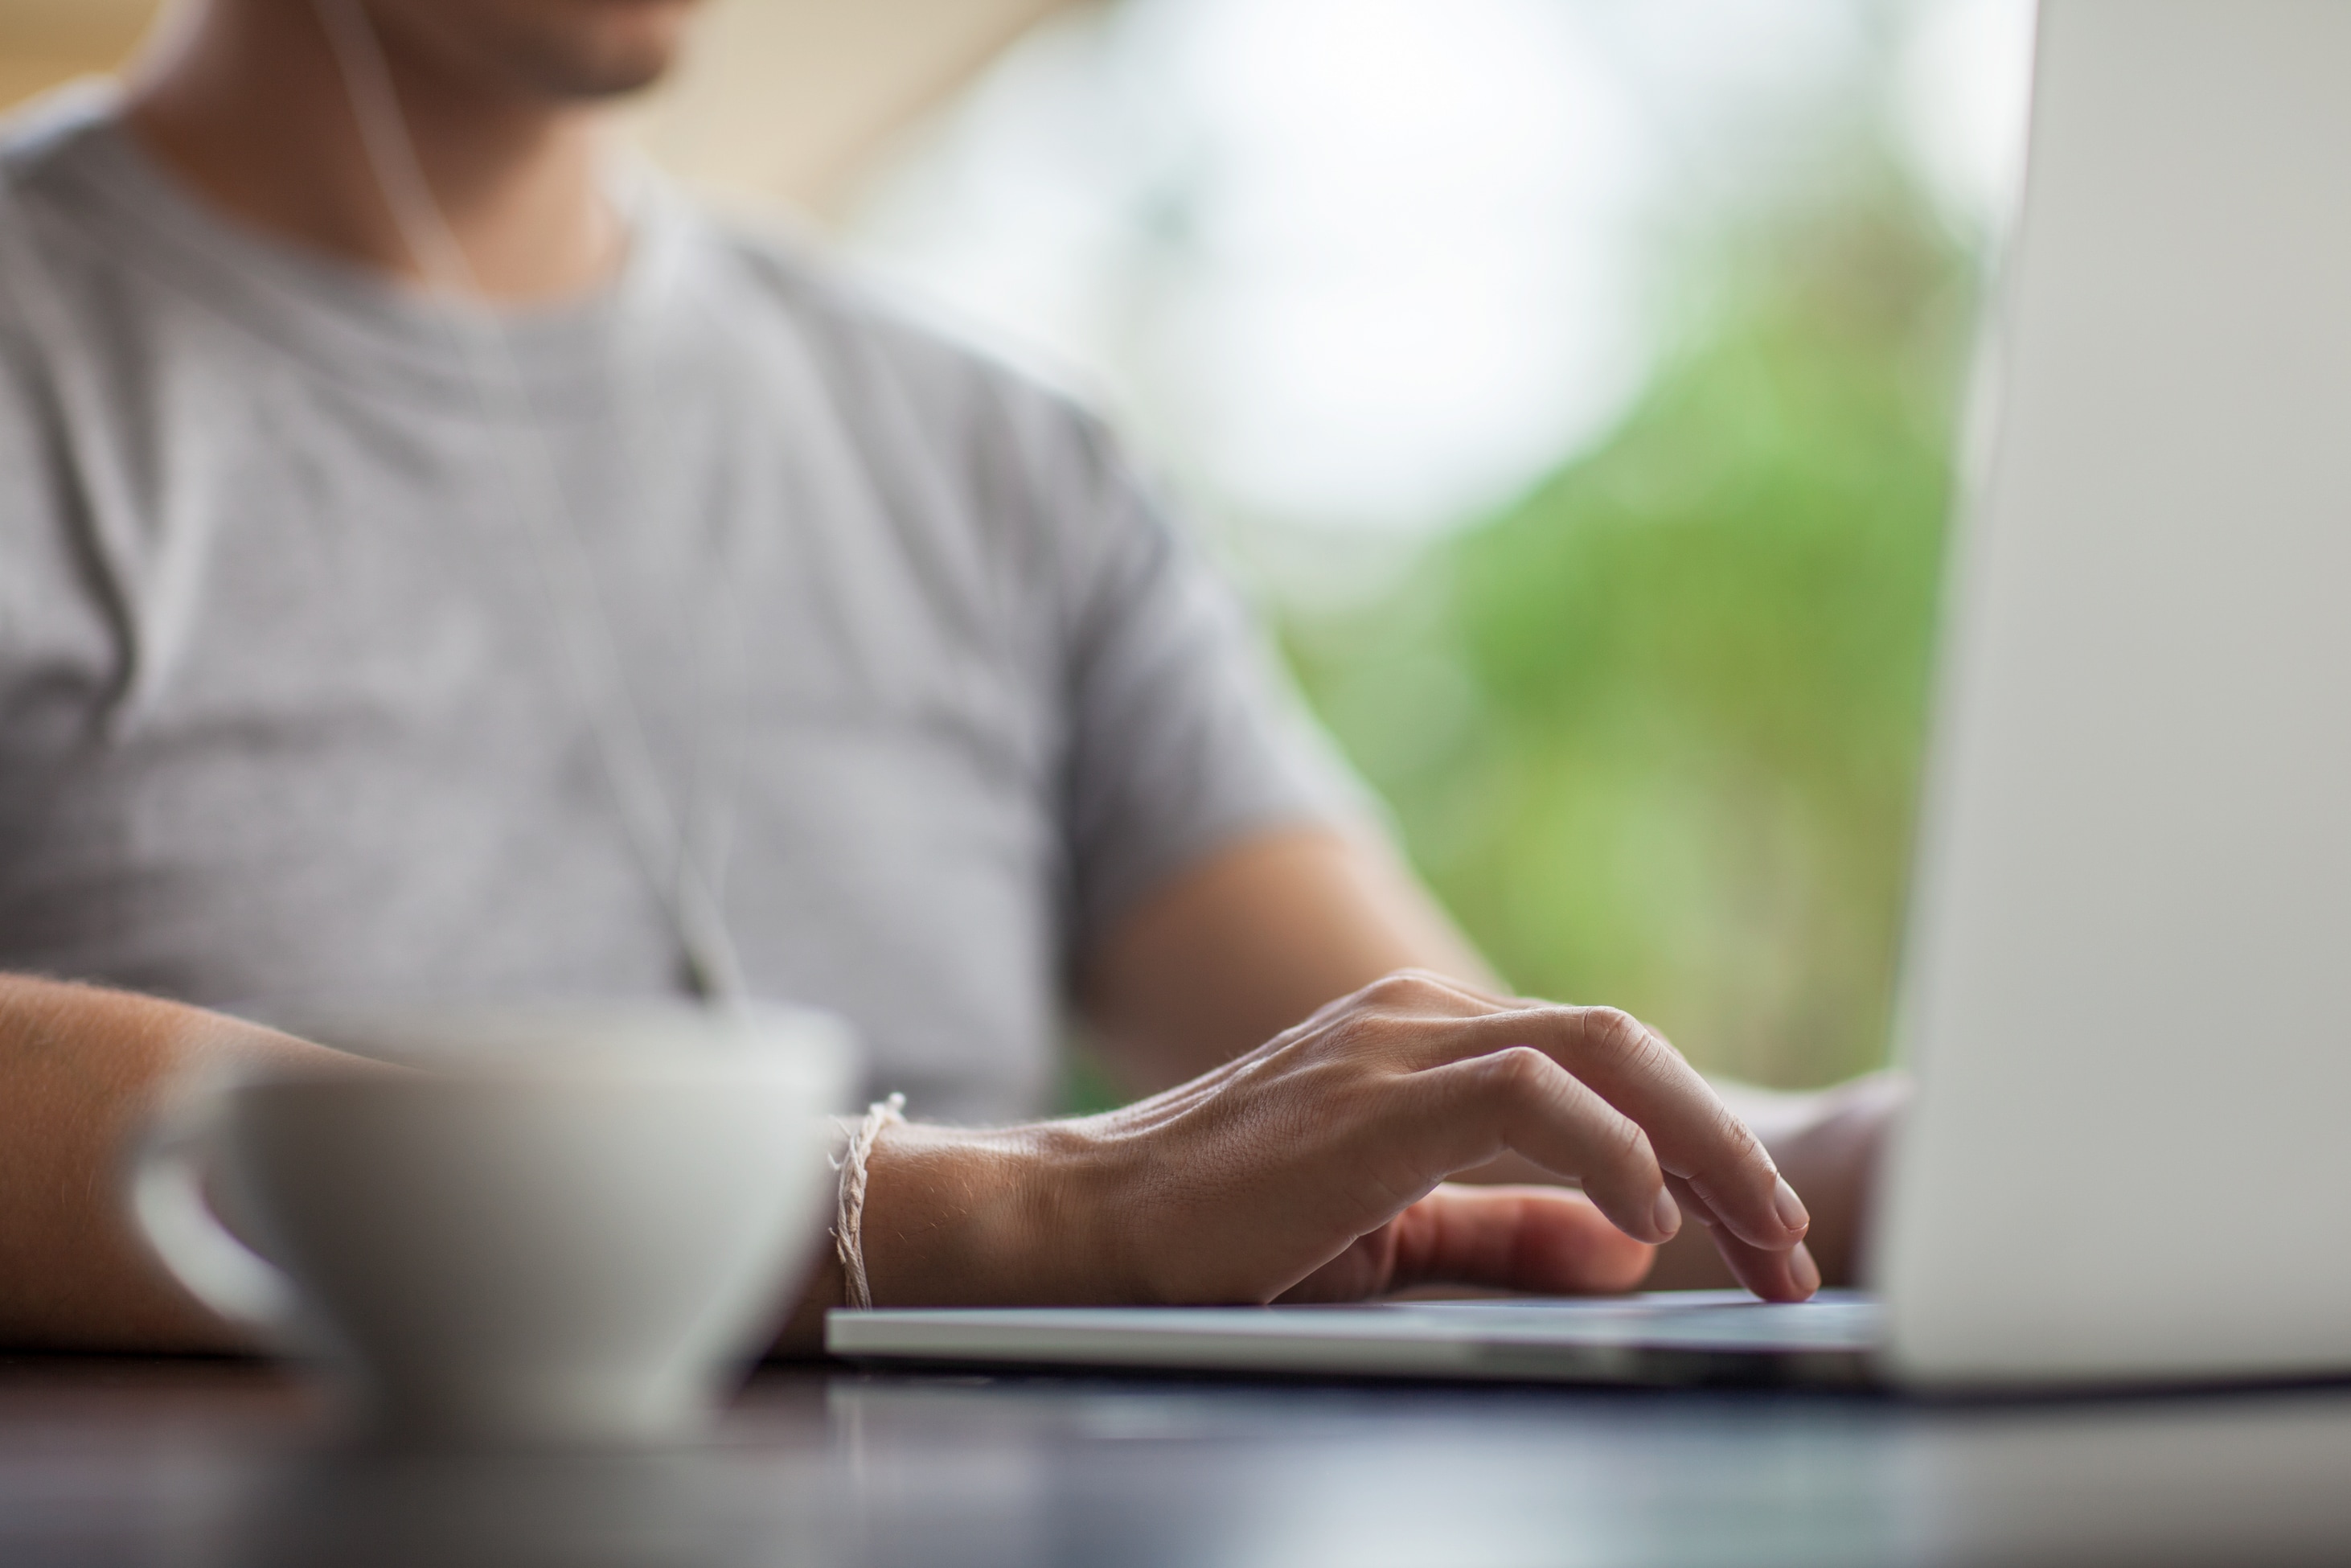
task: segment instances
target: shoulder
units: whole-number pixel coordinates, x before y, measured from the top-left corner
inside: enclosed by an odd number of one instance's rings
[[[764,301],[787,316],[845,431],[864,448],[863,462],[906,500],[902,510],[977,547],[1014,578],[1076,616],[1139,556],[1160,556],[1175,546],[1178,528],[1158,485],[1144,473],[1092,395],[983,349],[845,262],[818,240],[781,228],[752,227],[705,215],[706,240],[726,269]],[[916,474],[927,487],[926,500],[907,493]]]
[[[119,344],[132,329],[138,303],[149,297],[135,282],[152,268],[137,231],[121,221],[138,193],[125,173],[136,164],[121,119],[119,95],[110,83],[93,80],[68,84],[0,119],[0,355],[20,377],[47,381],[54,359],[73,350],[89,361],[97,344]]]
[[[44,319],[57,309],[49,279],[60,260],[55,254],[59,187],[69,183],[77,148],[86,140],[90,118],[79,95],[54,95],[0,120],[0,531],[18,532],[27,510],[27,490],[42,466],[32,459],[37,443],[38,390],[45,379],[41,343],[56,324]]]
[[[87,199],[88,188],[109,156],[109,141],[120,133],[120,98],[110,84],[93,80],[68,84],[0,117],[0,222],[37,225],[42,238],[54,221]]]
[[[81,231],[79,214],[89,204],[118,112],[117,96],[108,83],[73,83],[0,119],[0,473],[25,478],[34,466],[23,461],[60,342],[84,326],[65,280],[87,283],[93,267],[103,263]]]
[[[914,423],[927,439],[973,460],[1023,463],[1040,482],[1068,484],[1073,469],[1110,460],[1118,446],[1100,409],[1101,396],[1067,375],[1051,376],[980,346],[976,339],[841,257],[820,239],[783,225],[754,225],[705,214],[700,218],[706,243],[731,274],[789,316],[820,361],[820,368],[835,392],[868,404],[858,411],[875,418]]]
[[[57,402],[58,360],[87,340],[92,322],[84,294],[110,262],[84,221],[102,186],[107,139],[115,121],[117,98],[106,83],[86,82],[61,89],[0,120],[0,615],[14,648],[26,628],[71,596],[63,586],[79,580],[77,548],[65,523],[72,491]]]

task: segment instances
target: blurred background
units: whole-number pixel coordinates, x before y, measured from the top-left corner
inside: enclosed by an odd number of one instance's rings
[[[1938,583],[1977,313],[2019,173],[2030,50],[2030,0],[713,0],[688,68],[631,115],[632,135],[682,176],[733,207],[814,222],[918,311],[1111,407],[1262,612],[1316,715],[1391,808],[1403,843],[1467,931],[1522,991],[1627,1007],[1662,1027],[1702,1067],[1789,1087],[1829,1082],[1884,1060]],[[152,20],[152,0],[0,0],[0,103],[120,61]]]

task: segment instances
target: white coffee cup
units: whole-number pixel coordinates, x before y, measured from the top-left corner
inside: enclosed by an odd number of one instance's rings
[[[337,1368],[376,1431],[428,1439],[580,1442],[664,1438],[691,1428],[727,1371],[778,1326],[795,1272],[813,1253],[831,1197],[826,1113],[841,1108],[853,1056],[846,1027],[826,1015],[782,1009],[730,1013],[632,1004],[601,1007],[355,1009],[285,1018],[294,1033],[395,1066],[255,1072],[191,1089],[160,1116],[134,1162],[131,1201],[141,1227],[168,1268],[205,1303]]]

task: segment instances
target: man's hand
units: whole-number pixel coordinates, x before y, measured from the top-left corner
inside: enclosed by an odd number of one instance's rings
[[[1645,1248],[1669,1240],[1690,1216],[1711,1228],[1741,1281],[1767,1300],[1802,1300],[1820,1281],[1802,1240],[1810,1218],[1760,1143],[1667,1042],[1623,1012],[1499,998],[1425,972],[1400,972],[1339,1000],[1252,1051],[1167,1092],[1101,1116],[985,1134],[928,1127],[895,1128],[874,1151],[865,1241],[876,1300],[887,1302],[1248,1302],[1360,1296],[1425,1281],[1541,1291],[1625,1289],[1645,1270]],[[1583,1193],[1443,1187],[1445,1178],[1511,1152],[1583,1186]]]

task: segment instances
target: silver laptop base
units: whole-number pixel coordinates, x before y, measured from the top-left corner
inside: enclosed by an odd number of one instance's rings
[[[1111,1368],[1223,1374],[1651,1385],[1860,1385],[1871,1381],[1869,1359],[1881,1326],[1878,1305],[1865,1295],[1832,1291],[1802,1305],[1771,1305],[1735,1291],[1692,1291],[1619,1298],[1508,1299],[1322,1306],[836,1311],[828,1316],[827,1350],[834,1355],[872,1364]]]

